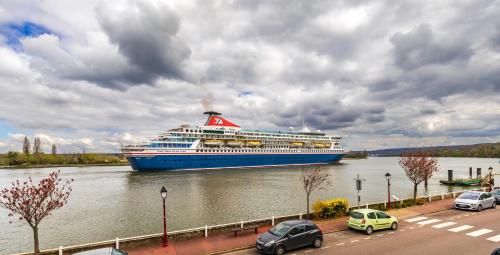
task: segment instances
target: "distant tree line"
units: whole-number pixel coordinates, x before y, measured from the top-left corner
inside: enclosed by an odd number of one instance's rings
[[[122,163],[124,160],[122,156],[109,154],[89,153],[67,154],[57,154],[57,148],[54,143],[51,147],[51,154],[45,154],[42,149],[41,139],[37,137],[34,138],[33,145],[31,147],[29,138],[25,136],[23,143],[22,152],[17,152],[11,151],[4,155],[0,155],[0,165],[6,166],[39,165],[62,165],[85,164],[113,164]]]
[[[353,151],[346,155],[345,154],[345,158],[366,158],[368,157],[368,153],[365,149],[365,151]]]
[[[370,156],[389,157],[399,156],[405,153],[412,152],[420,151],[424,151],[429,153],[435,157],[468,157],[491,158],[500,158],[500,143],[486,143],[482,144],[469,145],[447,146],[426,147],[418,148],[408,148],[386,149],[370,151],[369,154]]]
[[[465,146],[457,148],[441,148],[436,150],[432,149],[430,151],[434,156],[441,157],[468,157],[491,158],[500,158],[500,143],[490,143],[488,144],[481,144],[469,146]]]

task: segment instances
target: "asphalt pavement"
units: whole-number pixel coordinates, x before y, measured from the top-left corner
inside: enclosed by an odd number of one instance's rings
[[[465,254],[470,255],[489,254],[494,249],[500,247],[500,206],[496,209],[486,209],[481,212],[463,211],[453,209],[399,220],[399,227],[396,231],[388,230],[375,231],[370,236],[359,231],[349,230],[325,234],[323,246],[317,249],[307,248],[291,251],[286,254],[354,254],[358,255],[379,254],[401,254],[450,255]],[[228,254],[258,254],[254,248]]]

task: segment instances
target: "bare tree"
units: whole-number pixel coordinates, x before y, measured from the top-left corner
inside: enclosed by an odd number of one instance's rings
[[[317,189],[318,190],[325,189],[329,183],[328,181],[329,173],[325,171],[323,167],[319,166],[315,166],[313,167],[306,167],[302,168],[302,174],[300,178],[306,193],[307,213],[307,217],[309,217],[310,201],[310,196],[313,191]]]
[[[29,155],[30,153],[30,142],[27,136],[25,136],[23,143],[23,152],[25,155]]]
[[[435,172],[439,171],[438,161],[437,157],[432,156],[432,154],[428,152],[422,151],[421,150],[420,155],[427,164],[425,164],[424,171],[424,176],[425,174],[424,181],[424,185],[427,190],[428,184],[428,180],[432,177]]]
[[[56,155],[57,153],[56,145],[54,144],[53,144],[51,149],[52,153],[52,155]]]
[[[414,193],[413,198],[415,203],[419,184],[432,176],[434,172],[438,171],[438,162],[436,157],[432,157],[429,153],[422,151],[417,151],[415,152],[411,152],[403,153],[399,159],[399,163],[408,178],[414,185]]]
[[[18,181],[12,183],[12,187],[0,190],[0,206],[10,211],[9,216],[20,215],[19,220],[26,220],[33,230],[34,240],[34,251],[35,255],[40,254],[38,235],[38,226],[41,221],[55,210],[65,205],[72,190],[70,185],[73,180],[69,179],[64,182],[59,178],[59,171],[50,173],[48,178],[42,178],[37,186],[32,182],[31,176],[28,180],[22,181]]]
[[[41,152],[41,142],[40,138],[36,137],[34,139],[33,150],[33,154],[36,155],[40,154]]]

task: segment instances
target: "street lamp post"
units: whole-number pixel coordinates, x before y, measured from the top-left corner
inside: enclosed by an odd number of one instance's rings
[[[164,185],[160,191],[163,202],[163,225],[164,229],[163,240],[163,247],[167,247],[168,245],[167,231],[166,220],[166,206],[165,204],[167,196],[167,190]]]
[[[358,173],[357,178],[354,179],[356,182],[357,197],[357,206],[358,210],[360,206],[360,192],[362,188],[362,181],[366,181],[366,179],[361,179],[359,175]]]
[[[391,175],[388,171],[385,175],[386,180],[387,180],[388,196],[388,207],[386,208],[390,209],[391,205],[390,192],[390,183]]]
[[[494,186],[493,182],[492,175],[493,168],[491,166],[488,168],[489,174],[489,180],[490,192],[494,191],[493,190],[493,184]]]

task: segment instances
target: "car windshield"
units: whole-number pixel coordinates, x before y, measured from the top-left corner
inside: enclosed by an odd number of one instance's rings
[[[359,212],[351,212],[350,215],[350,217],[357,219],[362,219],[364,218],[364,214]]]
[[[479,198],[479,194],[477,193],[464,193],[460,195],[459,198],[462,199],[477,200]]]
[[[500,195],[500,190],[495,190],[491,193],[494,195]]]
[[[283,236],[290,230],[291,226],[284,223],[281,223],[277,225],[269,230],[270,232],[271,233],[278,236]]]

